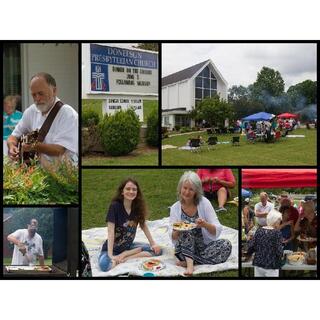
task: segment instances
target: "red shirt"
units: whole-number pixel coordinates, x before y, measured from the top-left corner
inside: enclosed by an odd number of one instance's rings
[[[217,178],[220,180],[222,180],[235,183],[235,179],[231,169],[199,169],[198,168],[197,173],[201,180],[205,178]],[[210,183],[208,182],[202,182],[203,190],[206,192],[210,192]],[[212,191],[216,191],[222,187],[222,185],[220,184],[212,183]]]

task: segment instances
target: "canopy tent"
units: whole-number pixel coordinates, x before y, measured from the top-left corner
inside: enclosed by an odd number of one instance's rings
[[[242,169],[242,188],[260,188],[264,189],[269,188],[292,188],[313,187],[317,187],[317,169]]]
[[[295,119],[299,117],[299,115],[295,114],[287,113],[283,113],[279,115],[276,117],[281,118],[289,119],[291,118],[295,118]]]
[[[248,190],[244,189],[241,189],[241,196],[244,198],[250,198],[252,196],[252,192]]]
[[[241,119],[244,121],[266,121],[271,120],[274,116],[274,115],[269,113],[263,112],[258,112],[260,113],[253,114],[244,118]]]

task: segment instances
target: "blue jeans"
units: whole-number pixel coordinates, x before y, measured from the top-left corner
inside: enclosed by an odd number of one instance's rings
[[[110,270],[112,266],[112,262],[109,256],[107,251],[101,251],[100,255],[98,260],[101,271],[105,272]],[[158,256],[162,254],[162,249],[160,253],[156,255],[149,245],[142,243],[136,242],[132,244],[128,250],[129,250],[137,248],[141,248],[142,250],[151,254],[151,256]]]

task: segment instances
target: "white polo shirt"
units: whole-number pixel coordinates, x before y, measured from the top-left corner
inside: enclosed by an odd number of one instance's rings
[[[21,242],[25,244],[27,251],[25,255],[20,252],[18,246],[14,244],[14,248],[12,260],[12,265],[27,265],[31,264],[33,265],[37,264],[37,257],[43,256],[43,241],[40,235],[36,232],[33,238],[29,238],[29,234],[27,229],[19,229],[14,232],[10,235],[17,239]]]
[[[257,203],[255,206],[254,211],[256,215],[257,210],[258,211],[265,213],[269,213],[273,208],[274,210],[274,204],[270,202],[267,201],[265,206],[263,206],[261,202]],[[256,219],[259,225],[261,226],[265,226],[267,225],[266,218],[261,218],[256,216]]]
[[[57,114],[44,140],[44,143],[49,144],[56,144],[62,146],[66,149],[65,156],[73,159],[78,157],[78,114],[71,106],[64,104]],[[34,103],[33,104],[24,111],[22,118],[13,131],[12,135],[19,138],[23,135],[35,130],[40,129],[50,112],[43,116]],[[48,160],[52,161],[55,157],[44,155]],[[60,100],[57,97],[55,103]]]

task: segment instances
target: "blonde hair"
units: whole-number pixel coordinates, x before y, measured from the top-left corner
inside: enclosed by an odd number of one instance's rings
[[[17,97],[12,95],[9,95],[5,97],[3,101],[5,103],[7,103],[12,102],[16,107],[17,101]]]
[[[282,220],[282,214],[278,211],[274,209],[268,213],[268,214],[266,218],[267,222],[267,225],[272,227]]]

